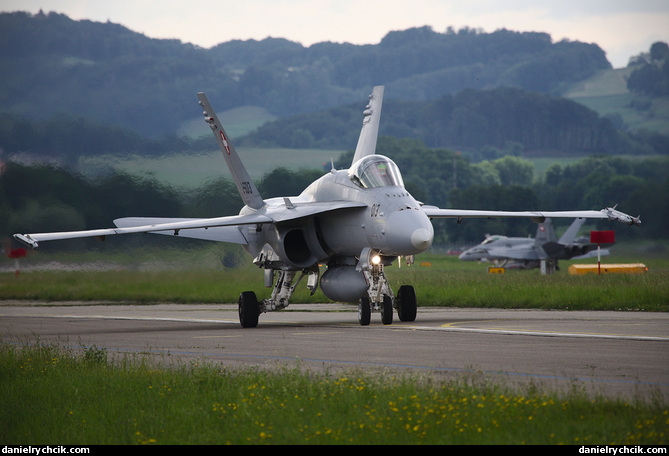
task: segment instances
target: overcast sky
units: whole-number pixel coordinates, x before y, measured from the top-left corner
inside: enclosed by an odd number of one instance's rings
[[[322,41],[345,42],[356,44],[376,44],[390,31],[428,25],[438,32],[444,32],[450,25],[456,30],[465,26],[491,32],[503,28],[516,31],[547,32],[556,41],[563,39],[598,44],[607,54],[608,60],[617,68],[626,66],[629,57],[647,51],[654,41],[669,42],[669,0],[389,0],[112,0],[0,0],[0,11],[56,12],[65,14],[75,20],[86,19],[102,22],[111,21],[152,38],[175,38],[207,48],[217,44],[235,39],[285,38],[307,46]]]

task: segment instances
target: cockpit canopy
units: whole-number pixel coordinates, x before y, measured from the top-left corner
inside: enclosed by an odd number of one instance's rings
[[[507,236],[499,235],[495,235],[491,236],[487,236],[485,240],[481,243],[481,245],[485,245],[498,240],[507,239]]]
[[[352,165],[348,173],[350,179],[358,185],[364,188],[374,188],[388,186],[397,186],[404,187],[403,180],[399,169],[395,163],[387,157],[380,155],[370,155],[361,159]]]

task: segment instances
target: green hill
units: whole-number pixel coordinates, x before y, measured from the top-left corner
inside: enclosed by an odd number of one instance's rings
[[[667,154],[667,139],[652,141],[648,138],[617,129],[613,121],[598,114],[582,104],[568,99],[514,88],[498,88],[486,90],[465,90],[454,95],[446,95],[434,101],[414,102],[390,100],[384,102],[380,134],[401,138],[419,138],[429,147],[463,151],[474,160],[495,158],[504,155],[583,157],[595,154],[614,155],[634,155]],[[360,126],[360,104],[344,106],[307,115],[303,114],[268,122],[242,139],[239,144],[293,148],[315,148],[346,149],[355,144]]]
[[[573,84],[561,94],[567,98],[578,102],[597,112],[601,116],[607,117],[613,120],[617,125],[630,131],[647,130],[669,136],[669,97],[653,97],[632,92],[627,87],[627,80],[631,73],[638,67],[632,66],[627,68],[602,70],[582,81]]]
[[[82,156],[109,154],[164,155],[177,152],[215,150],[215,145],[202,121],[194,93],[206,90],[236,142],[257,147],[344,150],[354,147],[360,127],[362,105],[374,84],[387,86],[381,134],[401,138],[419,138],[428,146],[470,152],[474,160],[495,158],[505,154],[580,156],[595,154],[667,154],[667,138],[638,133],[644,130],[665,132],[669,107],[666,99],[629,93],[624,82],[630,70],[613,70],[598,45],[567,41],[554,42],[546,33],[522,33],[501,29],[490,34],[467,28],[439,33],[426,26],[388,33],[378,44],[361,46],[344,43],[318,43],[309,47],[283,39],[230,41],[206,50],[177,40],[155,40],[116,24],[76,21],[57,13],[31,15],[22,12],[0,14],[0,146],[5,153],[57,158],[60,163],[75,163]]]
[[[61,13],[35,14],[17,12],[0,14],[0,107],[5,113],[42,119],[66,112],[93,122],[119,125],[152,137],[174,132],[189,121],[199,117],[195,93],[203,90],[221,111],[246,106],[257,106],[278,117],[318,111],[364,100],[373,85],[386,85],[388,99],[427,101],[464,90],[512,86],[543,93],[554,93],[562,87],[588,77],[599,70],[612,68],[598,45],[569,41],[554,42],[547,33],[516,32],[504,29],[489,33],[467,28],[440,33],[426,27],[390,32],[376,45],[358,45],[323,42],[308,47],[282,39],[230,41],[206,50],[177,40],[152,39],[117,24],[73,20]]]

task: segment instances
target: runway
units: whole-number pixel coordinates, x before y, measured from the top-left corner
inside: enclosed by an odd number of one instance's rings
[[[358,325],[356,306],[337,304],[291,305],[287,310],[261,315],[258,328],[244,329],[239,326],[236,304],[206,305],[163,304],[159,305],[92,305],[88,303],[29,304],[24,302],[5,302],[0,305],[0,334],[4,342],[15,344],[55,343],[75,350],[93,346],[106,349],[108,353],[143,353],[169,363],[204,359],[227,366],[271,368],[279,366],[299,367],[316,371],[354,370],[391,376],[397,372],[413,372],[439,379],[462,378],[471,380],[562,389],[581,389],[598,394],[629,397],[659,393],[669,399],[669,313],[428,308],[420,308],[415,323],[402,323],[396,317],[393,325],[383,326],[379,314],[372,314],[372,325],[364,327]]]

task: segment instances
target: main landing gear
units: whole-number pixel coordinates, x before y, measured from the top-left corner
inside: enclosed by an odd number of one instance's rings
[[[393,313],[395,309],[401,322],[414,322],[417,314],[417,302],[414,288],[409,285],[404,285],[399,288],[397,295],[393,293],[383,269],[383,264],[379,261],[372,260],[359,265],[369,287],[365,296],[360,299],[358,305],[358,318],[361,325],[366,326],[370,324],[372,312],[380,312],[383,325],[390,325],[393,321]],[[295,282],[298,271],[290,271],[278,270],[278,279],[273,284],[274,271],[266,269],[266,285],[273,286],[273,290],[270,298],[259,302],[254,292],[250,291],[241,293],[239,300],[239,318],[242,327],[247,328],[257,327],[260,313],[280,310],[286,308],[295,288],[304,277],[308,276],[307,287],[314,293],[318,284],[319,274],[318,267],[310,270],[304,270]]]
[[[240,293],[239,302],[239,308],[238,306],[240,324],[244,328],[256,327],[258,325],[260,310],[257,299],[256,294],[250,291]]]
[[[361,298],[358,305],[358,317],[360,325],[365,326],[369,325],[371,321],[371,315],[373,311],[381,313],[381,318],[384,325],[390,325],[393,321],[393,309],[396,309],[400,321],[405,322],[414,322],[417,314],[417,304],[415,292],[413,287],[409,285],[400,286],[397,296],[394,298],[388,295],[384,295],[382,302],[372,303],[368,297]],[[240,293],[239,302],[239,318],[241,326],[245,328],[252,328],[257,326],[259,321],[259,315],[265,311],[265,304],[258,302],[255,292],[250,291]]]
[[[293,282],[298,271],[290,271],[278,270],[279,276],[274,286],[271,297],[260,302],[258,301],[255,293],[251,291],[241,293],[239,299],[239,318],[242,327],[246,328],[257,327],[260,313],[280,310],[286,308],[293,293],[295,288],[304,277],[308,276],[307,286],[314,294],[318,281],[318,277],[319,273],[317,268],[303,271],[300,276],[294,284]],[[272,270],[266,268],[266,285],[272,283],[274,274]]]

